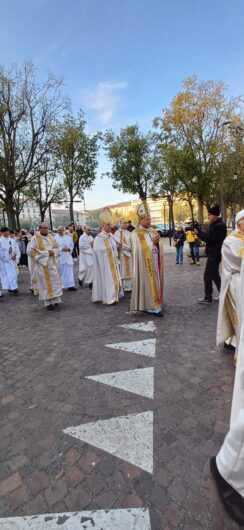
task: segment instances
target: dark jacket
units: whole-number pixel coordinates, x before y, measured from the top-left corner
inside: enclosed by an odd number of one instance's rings
[[[186,238],[185,232],[182,232],[176,231],[173,237],[173,240],[176,242],[177,246],[183,246],[184,244],[184,240],[185,242]]]
[[[199,238],[206,243],[206,256],[213,258],[217,262],[221,262],[221,249],[224,239],[226,238],[227,232],[226,224],[219,218],[214,222],[209,224],[209,227],[207,231],[199,233]]]

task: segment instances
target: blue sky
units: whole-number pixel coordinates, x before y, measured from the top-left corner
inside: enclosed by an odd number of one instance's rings
[[[103,130],[111,128],[117,129],[136,122],[146,131],[151,127],[152,120],[180,89],[182,79],[195,73],[200,80],[221,79],[228,83],[230,95],[243,94],[244,70],[244,0],[21,0],[0,0],[0,63],[7,66],[16,63],[20,65],[27,60],[32,60],[36,66],[38,78],[44,79],[48,71],[64,79],[64,91],[71,99],[74,113],[81,107],[85,112],[89,131]],[[92,191],[86,193],[86,207],[93,208],[130,198],[113,190],[111,181],[107,179],[100,180],[99,175],[108,167],[105,158],[101,155],[97,181]]]

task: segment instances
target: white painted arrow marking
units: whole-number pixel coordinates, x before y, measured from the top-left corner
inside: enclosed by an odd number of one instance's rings
[[[110,344],[106,344],[107,347],[115,349],[120,349],[126,351],[135,353],[140,355],[144,355],[150,357],[155,357],[156,341],[156,339],[148,339],[146,340],[129,342],[125,342]]]
[[[79,426],[66,428],[63,432],[68,434],[104,451],[133,464],[151,473],[153,472],[153,412],[150,411],[141,413],[118,417],[80,425]]]
[[[60,513],[36,515],[24,517],[20,517],[4,518],[0,519],[0,526],[1,530],[57,530],[59,527],[63,530],[139,530],[151,530],[150,518],[148,509],[138,508],[132,509],[117,509],[106,511],[102,510]]]
[[[147,332],[153,332],[157,329],[155,324],[153,321],[150,321],[146,322],[134,323],[128,324],[118,325],[118,327],[122,327],[126,329],[130,329],[135,330]]]
[[[87,376],[87,378],[110,386],[118,388],[137,394],[150,398],[153,398],[154,394],[154,368],[152,367],[145,368],[104,374],[100,374],[92,376]]]

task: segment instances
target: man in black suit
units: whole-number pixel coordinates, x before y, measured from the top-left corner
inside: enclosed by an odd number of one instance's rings
[[[213,281],[220,292],[221,279],[219,273],[219,265],[221,261],[221,248],[224,240],[227,234],[227,229],[225,224],[220,217],[220,209],[218,205],[214,205],[208,211],[209,227],[206,232],[195,230],[201,240],[206,243],[206,250],[207,260],[204,274],[205,294],[204,298],[197,299],[199,303],[207,305],[212,302]]]

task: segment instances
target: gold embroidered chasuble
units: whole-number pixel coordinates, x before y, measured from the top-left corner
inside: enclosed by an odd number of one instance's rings
[[[49,300],[60,297],[62,294],[62,289],[59,270],[57,265],[58,251],[58,246],[51,234],[44,236],[39,232],[33,236],[28,246],[28,253],[31,257],[34,263],[33,272],[33,279],[38,290],[40,300]],[[49,250],[54,250],[54,257],[49,256]]]
[[[163,246],[161,238],[157,247],[152,242],[152,237],[157,234],[157,231],[151,227],[145,229],[140,226],[131,233],[132,250],[133,272],[132,292],[131,305],[131,310],[146,310],[159,309],[162,307],[163,299]]]
[[[236,347],[236,352],[237,354],[240,332],[240,319],[241,311],[240,288],[240,274],[242,262],[242,258],[244,254],[244,236],[239,231],[235,231],[225,238],[222,248],[221,277],[221,286],[219,303],[217,327],[217,344],[219,344],[226,341]]]
[[[95,237],[93,248],[93,286],[92,299],[94,303],[100,301],[103,303],[109,305],[119,301],[119,297],[123,295],[120,273],[119,272],[117,247],[116,242],[112,234],[109,234],[103,231]]]

